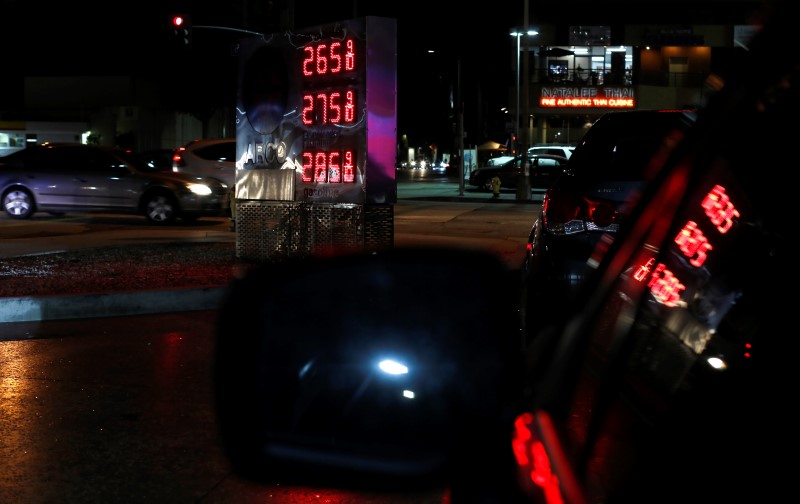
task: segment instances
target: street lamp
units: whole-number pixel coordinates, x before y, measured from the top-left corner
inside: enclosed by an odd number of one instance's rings
[[[525,31],[521,30],[515,30],[509,34],[516,38],[516,80],[515,84],[516,90],[516,101],[515,124],[515,141],[519,143],[520,135],[520,118],[521,114],[520,103],[520,70],[521,38],[526,35],[531,36],[538,35],[538,32],[534,30],[529,30]]]

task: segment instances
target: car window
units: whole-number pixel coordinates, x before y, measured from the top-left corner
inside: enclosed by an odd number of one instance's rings
[[[236,142],[225,142],[223,143],[213,144],[199,148],[193,151],[197,155],[202,158],[207,160],[225,162],[235,162],[236,152]]]
[[[66,148],[41,148],[35,147],[28,150],[25,162],[26,168],[33,170],[40,170],[46,172],[61,172],[78,173],[87,169],[86,159],[78,156],[74,149]]]
[[[537,148],[532,150],[533,153],[540,154],[561,155],[565,155],[565,149],[557,148],[559,149],[551,148],[543,148],[541,149]]]
[[[122,163],[103,151],[95,149],[85,149],[81,147],[63,149],[62,154],[62,158],[67,166],[70,170],[89,172],[94,172],[107,171],[111,169],[119,167]]]
[[[671,132],[684,129],[695,120],[693,112],[685,111],[633,111],[635,112],[609,113],[597,120],[587,132],[571,156],[569,166],[573,174],[587,178],[600,177],[613,180],[638,180],[644,178],[645,171],[658,148],[664,144],[665,139],[669,139]]]
[[[559,166],[562,164],[559,160],[552,158],[536,158],[533,160],[536,165],[541,167],[546,166]]]

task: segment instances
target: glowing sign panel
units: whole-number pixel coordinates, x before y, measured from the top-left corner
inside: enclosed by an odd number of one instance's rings
[[[669,307],[674,307],[679,304],[681,294],[686,288],[676,274],[662,262],[654,266],[655,259],[649,258],[646,263],[639,266],[634,273],[634,278],[640,282],[646,280],[652,295],[660,302]],[[703,267],[714,248],[712,241],[715,237],[705,235],[696,221],[689,219],[683,226],[673,240],[679,252],[690,265],[695,268]],[[727,194],[725,188],[716,184],[705,196],[700,204],[702,212],[720,235],[726,234],[733,226],[741,215]]]
[[[626,108],[635,108],[636,104],[634,89],[630,87],[615,87],[611,86],[593,87],[549,86],[544,86],[541,90],[539,106],[546,108],[611,108],[615,109]]]
[[[394,160],[396,145],[396,21],[387,18],[367,17],[313,27],[296,32],[275,33],[239,41],[240,85],[237,106],[237,198],[254,200],[307,201],[325,203],[392,203],[396,197]],[[292,170],[295,177],[279,176],[284,174],[258,172],[258,170]],[[368,173],[373,182],[367,186]],[[367,110],[368,95],[371,110]]]

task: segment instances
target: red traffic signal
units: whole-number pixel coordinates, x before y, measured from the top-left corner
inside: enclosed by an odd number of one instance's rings
[[[170,19],[173,43],[177,46],[183,48],[188,48],[191,46],[192,36],[192,28],[190,18],[183,14],[173,14]]]

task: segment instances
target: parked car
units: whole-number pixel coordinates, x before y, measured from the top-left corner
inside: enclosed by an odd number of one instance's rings
[[[122,149],[93,145],[71,144],[45,144],[38,146],[30,146],[0,159],[0,192],[3,209],[10,218],[28,219],[36,212],[62,213],[67,212],[97,212],[142,214],[152,223],[162,224],[171,223],[180,218],[185,221],[192,221],[202,216],[217,216],[221,214],[228,187],[218,180],[162,171],[145,165],[134,155]]]
[[[148,166],[161,171],[172,171],[174,153],[176,149],[166,148],[161,149],[152,149],[140,151],[136,155]]]
[[[517,156],[502,164],[484,166],[471,171],[468,184],[487,191],[492,191],[491,180],[496,175],[501,179],[501,188],[516,188],[520,176],[523,172],[523,156]],[[546,183],[567,164],[567,159],[562,156],[543,154],[527,156],[529,175],[531,182],[535,181],[539,184]],[[537,173],[541,174],[537,179]]]
[[[501,155],[489,158],[486,162],[486,166],[498,166],[503,164],[514,159],[514,155]]]
[[[649,177],[650,161],[657,152],[674,141],[671,135],[678,134],[692,124],[696,116],[695,110],[633,110],[607,113],[595,122],[580,141],[567,164],[565,174],[552,182],[544,194],[542,207],[532,226],[521,270],[523,298],[520,314],[523,331],[530,336],[569,307],[581,284],[593,268],[602,244],[618,231],[621,220],[636,193],[642,188]]]
[[[529,155],[542,154],[560,155],[568,159],[570,158],[575,148],[573,145],[551,144],[542,144],[529,147],[527,151]]]
[[[172,171],[178,173],[185,173],[195,176],[217,178],[231,188],[235,186],[236,138],[227,139],[200,139],[191,141],[180,147],[174,152],[172,160]]]
[[[632,503],[719,502],[774,502],[795,488],[795,465],[775,458],[776,448],[794,452],[796,445],[796,420],[784,410],[797,354],[796,339],[785,336],[795,324],[796,298],[779,286],[794,276],[793,214],[785,204],[794,200],[794,185],[778,182],[762,168],[786,165],[788,157],[778,150],[764,153],[763,144],[792,145],[798,128],[785,128],[800,112],[798,57],[777,51],[794,20],[785,11],[753,39],[742,74],[730,78],[698,113],[697,122],[654,158],[650,167],[653,176],[564,318],[554,328],[537,336],[531,349],[528,411],[517,417],[514,440],[519,480],[532,502]]]

